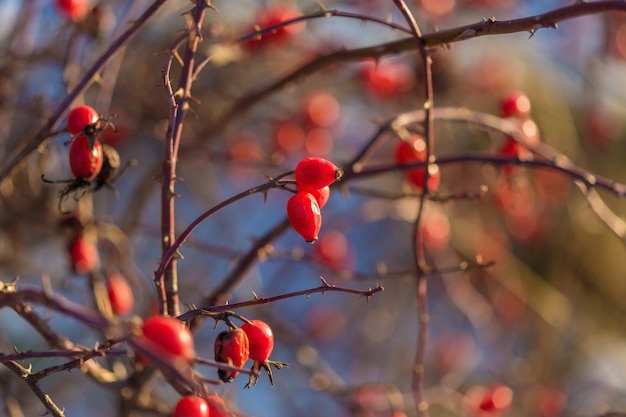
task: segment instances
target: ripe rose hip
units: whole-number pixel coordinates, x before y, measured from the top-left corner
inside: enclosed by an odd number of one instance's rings
[[[531,110],[531,103],[528,97],[523,93],[519,91],[512,91],[503,96],[500,101],[500,112],[503,117],[525,117],[529,115]]]
[[[107,277],[107,292],[113,313],[120,316],[128,314],[132,312],[134,301],[132,289],[124,277],[117,273],[113,273]]]
[[[86,105],[82,105],[72,109],[68,115],[67,122],[67,128],[70,134],[74,135],[79,133],[83,131],[87,126],[94,125],[98,122],[99,118],[99,114],[91,107]]]
[[[220,332],[215,341],[214,348],[215,360],[221,362],[241,368],[245,364],[249,357],[250,352],[249,347],[249,341],[245,332],[240,328],[235,328]],[[218,376],[221,381],[226,382],[232,382],[239,373],[238,371],[233,371],[218,369]]]
[[[198,396],[193,395],[189,395],[182,398],[178,401],[175,407],[173,412],[172,417],[213,417],[213,415],[210,411],[209,406],[206,400]]]
[[[244,323],[241,327],[248,337],[250,349],[249,357],[253,360],[262,363],[266,362],[271,354],[274,346],[274,338],[272,330],[268,324],[260,320],[254,319],[256,320],[250,320],[250,323]]]
[[[426,162],[427,155],[426,150],[426,144],[423,138],[418,135],[412,135],[408,141],[401,141],[396,147],[394,153],[395,162],[399,164],[406,164],[420,162]],[[423,189],[426,175],[426,169],[428,169],[429,176],[427,181],[428,191],[433,192],[438,188],[440,181],[440,176],[439,167],[435,164],[429,164],[427,168],[416,168],[404,171],[405,176],[418,189]]]
[[[315,198],[311,193],[304,191],[299,191],[287,201],[287,212],[288,218],[293,228],[297,232],[309,243],[315,242],[318,238],[322,220],[319,206]]]
[[[55,3],[57,8],[61,13],[69,18],[74,21],[81,20],[86,14],[88,10],[88,0],[56,0]]]
[[[315,189],[319,189],[329,185],[341,179],[343,175],[343,171],[336,166],[331,162],[325,159],[317,157],[308,157],[302,159],[297,165],[295,169],[295,180],[299,187],[304,190]]]
[[[99,173],[103,165],[103,152],[101,144],[97,140],[93,142],[92,148],[88,137],[83,134],[72,139],[69,151],[69,157],[70,167],[73,174],[77,179],[93,180]]]
[[[195,353],[193,337],[188,328],[179,320],[175,318],[166,316],[156,315],[145,320],[141,328],[143,337],[149,341],[152,348],[165,355],[171,355],[191,362],[195,357]]]

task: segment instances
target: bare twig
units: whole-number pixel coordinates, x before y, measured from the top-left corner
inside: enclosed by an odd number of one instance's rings
[[[339,287],[330,284],[323,278],[321,278],[322,282],[320,286],[313,288],[279,295],[270,297],[256,297],[252,300],[243,302],[220,305],[212,305],[208,307],[193,309],[179,316],[179,319],[185,321],[193,319],[200,316],[214,316],[215,314],[236,309],[270,303],[285,299],[303,296],[307,297],[316,293],[337,292],[353,294],[363,296],[368,299],[377,293],[384,290],[383,286],[377,285],[376,287],[365,290],[361,290]]]
[[[37,396],[50,415],[54,417],[65,417],[64,411],[52,400],[50,396],[43,391],[35,381],[31,380],[31,374],[29,370],[14,362],[6,362],[2,364],[27,384],[32,392]]]

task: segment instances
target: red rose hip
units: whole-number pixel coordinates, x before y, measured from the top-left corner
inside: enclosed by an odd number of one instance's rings
[[[211,416],[209,406],[206,400],[198,396],[193,395],[189,395],[184,397],[179,400],[174,409],[172,416],[175,417],[207,417]]]
[[[241,327],[248,337],[250,348],[250,359],[263,363],[267,361],[274,347],[274,336],[272,330],[268,324],[260,320],[250,320],[250,323],[244,323]]]
[[[300,191],[288,200],[287,207],[287,215],[290,222],[295,231],[299,233],[307,242],[311,243],[317,241],[322,221],[319,205],[315,198],[311,193],[304,191]]]
[[[67,128],[70,134],[74,135],[79,133],[83,131],[87,126],[96,124],[99,119],[99,115],[95,109],[91,107],[86,105],[82,105],[72,109],[68,115],[67,122]]]
[[[83,134],[73,139],[70,145],[69,156],[70,167],[73,174],[77,179],[93,180],[99,173],[102,168],[104,159],[102,147],[99,141],[94,141],[92,148],[89,138]]]
[[[329,185],[341,179],[343,175],[343,171],[336,166],[331,162],[325,159],[317,157],[308,157],[301,160],[297,165],[295,169],[295,179],[299,188],[304,190],[313,189],[319,189]]]
[[[168,354],[189,361],[195,359],[195,353],[193,337],[188,328],[179,320],[172,317],[157,315],[149,318],[144,321],[141,329],[143,337],[150,342],[151,347],[163,354]]]

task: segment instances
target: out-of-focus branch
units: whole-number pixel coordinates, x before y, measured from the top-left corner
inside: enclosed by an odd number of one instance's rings
[[[425,46],[429,48],[446,45],[488,35],[496,35],[528,32],[533,36],[540,28],[551,28],[556,29],[559,22],[588,15],[616,11],[626,11],[626,3],[618,0],[613,1],[585,2],[579,2],[538,15],[523,18],[504,21],[498,21],[494,18],[484,19],[480,22],[436,32],[423,34],[421,38]],[[266,97],[280,91],[288,85],[296,82],[328,66],[370,58],[376,59],[387,55],[396,54],[417,48],[414,36],[408,38],[368,47],[349,50],[341,50],[318,56],[281,78],[255,92],[251,92],[239,99],[215,121],[197,134],[198,138],[210,138],[223,130],[230,122],[250,109]]]
[[[44,392],[35,381],[31,380],[31,372],[16,362],[6,362],[2,364],[27,384],[32,392],[37,396],[50,415],[54,417],[65,417],[64,411],[60,408],[56,404],[49,395]]]

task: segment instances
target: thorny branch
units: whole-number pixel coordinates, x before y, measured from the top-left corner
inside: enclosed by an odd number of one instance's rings
[[[425,47],[430,48],[447,46],[453,43],[468,40],[487,35],[497,35],[527,32],[534,34],[541,28],[549,28],[556,29],[559,22],[584,16],[612,11],[626,11],[626,5],[623,1],[613,0],[614,1],[580,2],[566,6],[538,15],[513,20],[499,21],[493,17],[471,24],[432,33],[424,33],[421,38]],[[230,122],[250,109],[269,95],[279,92],[287,86],[308,76],[326,67],[347,62],[352,62],[368,58],[377,59],[387,55],[396,54],[417,48],[414,36],[403,39],[373,46],[347,50],[342,50],[320,55],[256,92],[251,92],[239,99],[214,122],[197,136],[201,138],[211,138],[224,129]],[[315,13],[312,17],[323,17]]]
[[[328,283],[324,278],[320,277],[322,283],[320,286],[313,288],[279,295],[270,297],[259,297],[255,296],[253,300],[236,303],[220,305],[210,305],[210,307],[205,307],[191,310],[179,316],[179,320],[187,321],[200,316],[212,316],[216,313],[233,310],[241,308],[259,305],[270,303],[290,298],[304,296],[308,297],[312,294],[319,293],[323,295],[328,292],[339,292],[364,296],[368,299],[377,293],[384,290],[383,286],[378,285],[367,290],[359,290],[335,286]]]

